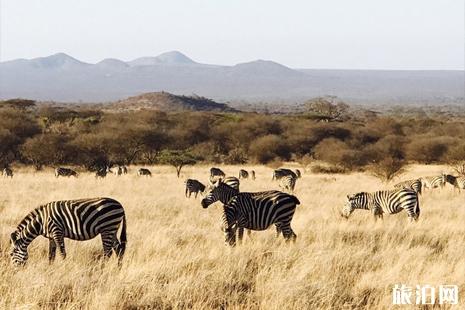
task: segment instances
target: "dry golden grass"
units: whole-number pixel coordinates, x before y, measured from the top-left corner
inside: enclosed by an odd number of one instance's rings
[[[77,179],[55,179],[51,170],[38,173],[25,169],[18,171],[12,180],[1,179],[0,210],[0,308],[120,309],[151,308],[183,308],[322,309],[364,309],[391,308],[393,284],[456,284],[465,289],[465,193],[457,194],[451,188],[425,193],[421,199],[421,216],[417,223],[409,224],[405,213],[385,217],[383,221],[374,222],[369,212],[356,211],[348,221],[340,218],[338,212],[347,194],[362,191],[372,191],[388,187],[372,177],[362,174],[328,176],[305,173],[297,183],[296,196],[301,200],[293,221],[293,227],[298,236],[296,244],[287,244],[281,239],[275,239],[274,228],[264,232],[254,232],[251,239],[245,237],[244,244],[231,248],[224,245],[224,238],[220,228],[221,206],[216,204],[205,210],[200,207],[200,199],[184,199],[184,179],[191,176],[205,182],[209,167],[184,168],[182,179],[175,178],[174,169],[167,167],[152,167],[153,178],[137,177],[133,166],[129,175],[98,180],[89,174],[83,174]],[[48,241],[40,236],[30,247],[28,264],[24,269],[16,270],[9,265],[9,235],[24,216],[39,204],[55,200],[90,197],[108,196],[119,200],[126,209],[128,220],[128,246],[122,269],[118,270],[115,257],[103,265],[99,259],[101,252],[100,238],[85,242],[66,241],[68,256],[65,262],[59,258],[52,266],[47,261]],[[271,168],[253,167],[257,173],[257,181],[243,181],[240,188],[245,191],[273,189],[278,186],[271,182]],[[403,178],[440,173],[444,167],[418,166],[409,170]],[[228,166],[224,170],[229,174],[237,175],[239,167]],[[465,307],[463,293],[460,297],[461,308]]]

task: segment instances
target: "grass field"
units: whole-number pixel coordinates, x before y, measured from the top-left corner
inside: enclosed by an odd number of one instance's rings
[[[96,180],[91,174],[82,174],[76,179],[55,179],[52,169],[37,173],[27,169],[17,170],[14,179],[0,179],[0,309],[18,308],[23,309],[49,308],[72,309],[134,309],[140,307],[163,309],[177,308],[328,309],[380,309],[392,307],[392,289],[394,284],[427,285],[456,284],[463,290],[465,286],[465,192],[459,193],[450,188],[425,193],[421,198],[421,216],[417,223],[409,224],[405,213],[384,217],[383,221],[374,222],[368,211],[355,211],[349,220],[342,219],[338,214],[347,194],[363,191],[372,191],[389,187],[372,177],[364,174],[336,175],[317,175],[306,172],[297,183],[295,194],[301,202],[294,217],[293,228],[298,237],[296,244],[286,244],[282,239],[276,239],[274,229],[263,232],[253,232],[251,240],[246,236],[243,244],[233,248],[226,246],[220,228],[222,211],[219,202],[206,210],[201,208],[199,199],[185,199],[183,179],[190,177],[206,182],[209,167],[185,167],[181,180],[176,178],[174,169],[167,167],[152,167],[153,178],[137,177],[135,167],[131,167],[129,175],[118,177],[111,175],[104,180]],[[115,257],[105,264],[101,264],[101,238],[85,242],[66,241],[68,256],[64,262],[59,256],[53,265],[48,264],[48,241],[40,236],[30,245],[28,265],[23,269],[16,270],[9,265],[9,235],[24,216],[39,204],[55,200],[92,197],[107,196],[119,200],[125,208],[128,220],[128,246],[122,269],[118,269]],[[276,189],[278,184],[271,182],[272,169],[256,166],[257,181],[246,180],[241,183],[241,191]],[[440,173],[445,167],[429,166],[413,166],[402,178]],[[230,175],[236,175],[241,167],[227,166],[223,169]],[[465,295],[461,293],[459,309],[465,308]]]

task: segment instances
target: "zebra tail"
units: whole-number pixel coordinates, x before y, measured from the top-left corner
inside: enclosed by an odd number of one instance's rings
[[[417,195],[415,211],[415,214],[417,214],[417,219],[420,215],[420,209],[418,195]]]
[[[122,222],[122,229],[120,237],[121,251],[122,254],[124,254],[126,247],[127,240],[126,229],[126,217],[124,214]]]

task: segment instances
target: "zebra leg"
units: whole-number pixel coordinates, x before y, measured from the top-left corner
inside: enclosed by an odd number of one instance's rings
[[[224,229],[225,237],[225,242],[231,246],[234,247],[236,244],[236,236],[237,224],[234,224]]]
[[[198,192],[197,190],[195,193],[195,200],[197,198]]]
[[[103,232],[105,233],[101,233],[102,245],[103,245],[104,257],[106,258],[110,258],[112,254],[112,251],[114,246],[114,242],[116,238],[115,234],[113,233]]]
[[[56,255],[56,251],[57,247],[55,241],[53,239],[49,239],[49,263],[52,263],[55,259]]]
[[[282,232],[281,226],[280,225],[282,224],[278,223],[275,223],[276,233],[276,237],[278,238]]]
[[[297,236],[292,229],[289,222],[286,224],[282,224],[281,227],[284,239],[287,241],[285,242],[291,241],[295,242],[297,237]]]
[[[242,244],[243,236],[244,232],[244,228],[243,227],[239,227],[238,230],[238,238],[239,244]]]
[[[56,234],[55,232],[53,239],[56,245],[58,245],[60,252],[61,255],[64,260],[66,257],[66,253],[64,239],[63,235],[61,232],[57,232]]]

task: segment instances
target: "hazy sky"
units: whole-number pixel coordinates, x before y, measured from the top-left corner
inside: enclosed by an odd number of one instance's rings
[[[463,69],[465,40],[464,19],[464,0],[249,0],[173,0],[161,1],[151,0],[0,0],[1,16],[0,59],[31,58],[64,52],[86,62],[96,62],[107,57],[129,60],[142,56],[150,56],[172,50],[179,50],[198,62],[230,65],[258,59],[273,60],[292,67],[303,68],[417,69]]]

